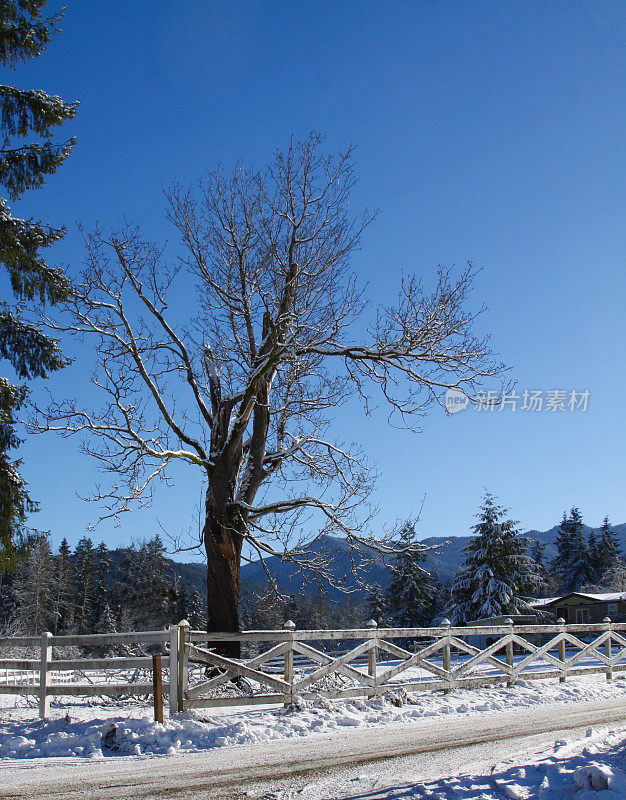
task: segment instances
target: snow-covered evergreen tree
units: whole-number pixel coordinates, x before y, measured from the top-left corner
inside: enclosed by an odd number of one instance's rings
[[[198,590],[194,587],[189,598],[188,613],[187,618],[193,630],[206,630],[206,614],[203,610],[203,604]]]
[[[533,563],[527,553],[528,541],[520,537],[514,521],[506,518],[507,510],[497,505],[491,493],[486,493],[478,516],[478,523],[473,527],[474,537],[464,549],[465,562],[455,577],[452,587],[452,599],[446,613],[453,624],[461,624],[469,620],[524,613],[529,613],[528,598],[536,588],[537,578]]]
[[[106,601],[101,609],[99,617],[94,627],[94,632],[98,634],[111,634],[116,632],[116,620],[112,610]],[[116,654],[117,648],[113,645],[105,645],[97,646],[97,657],[102,658],[110,657]]]
[[[587,538],[587,546],[589,565],[591,574],[594,580],[598,580],[601,574],[599,542],[593,527],[589,531]]]
[[[182,584],[176,588],[176,605],[175,618],[177,621],[186,620],[190,622],[189,617],[189,611],[190,601],[189,594],[185,585]]]
[[[538,596],[542,595],[547,591],[550,582],[547,568],[546,568],[544,555],[545,549],[545,545],[537,540],[533,545],[530,556],[532,561],[536,576],[536,585],[535,590]]]
[[[105,603],[103,607],[99,618],[95,626],[95,632],[103,634],[112,633],[116,633],[116,622],[115,617],[108,603]]]
[[[96,577],[95,566],[96,556],[92,540],[88,537],[82,537],[77,544],[73,556],[74,571],[75,623],[78,634],[92,633],[94,624],[93,613],[95,594],[95,583]]]
[[[559,578],[561,592],[568,592],[579,591],[585,584],[592,583],[594,579],[594,572],[590,557],[588,542],[585,536],[582,515],[577,507],[573,507],[568,517],[564,514],[556,539],[557,555],[551,565],[552,571]]]
[[[603,577],[609,572],[622,566],[621,549],[618,537],[613,530],[607,517],[604,518],[600,531],[600,538],[598,544],[598,552],[597,567],[601,582],[603,582]]]
[[[27,304],[53,304],[68,299],[70,284],[63,272],[48,265],[40,252],[63,237],[65,228],[53,228],[40,221],[14,217],[7,203],[18,200],[25,190],[41,188],[46,176],[53,174],[69,154],[74,144],[74,138],[61,143],[53,142],[51,130],[75,116],[78,103],[65,103],[60,97],[0,84],[0,131],[2,138],[0,149],[0,184],[6,197],[0,197],[0,267],[6,269],[14,301],[9,303],[6,293],[0,304],[0,358],[8,360],[19,381],[41,378],[66,365],[56,342],[27,317]],[[17,415],[28,393],[25,384],[15,385],[6,377],[0,377],[0,570],[14,569],[19,561],[20,549],[24,543],[24,525],[27,515],[38,508],[29,495],[26,482],[20,474],[21,462],[8,456],[21,442],[16,430]],[[0,4],[0,63],[7,68],[39,56],[56,31],[63,12],[46,17],[42,14],[47,0],[6,0]]]
[[[393,624],[399,627],[417,627],[427,625],[433,616],[434,584],[433,577],[421,566],[426,558],[424,550],[415,548],[417,540],[414,522],[408,521],[400,527],[398,542],[400,550],[394,559],[391,569],[392,577],[385,593],[385,604]]]
[[[380,627],[384,627],[388,626],[390,621],[387,611],[387,605],[385,595],[380,585],[376,583],[372,588],[367,598],[368,618],[375,620]]]
[[[109,570],[110,564],[108,549],[105,543],[102,541],[95,551],[94,558],[94,592],[91,612],[92,624],[95,630],[103,615],[105,606],[109,607],[109,600],[107,586],[107,575]]]
[[[64,538],[54,559],[54,568],[53,628],[52,633],[67,633],[71,631],[74,623],[75,587],[74,568],[70,548],[66,538]]]

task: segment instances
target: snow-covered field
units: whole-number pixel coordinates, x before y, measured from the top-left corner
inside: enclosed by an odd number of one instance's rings
[[[612,699],[618,704],[626,703],[626,680],[621,677],[609,684],[598,676],[570,679],[566,684],[550,681],[521,682],[510,688],[502,686],[456,690],[446,695],[441,692],[409,693],[396,691],[371,701],[357,700],[331,703],[321,698],[310,702],[298,701],[293,709],[253,707],[242,709],[186,712],[162,725],[153,721],[151,707],[140,703],[78,701],[74,698],[55,698],[50,720],[38,720],[36,708],[20,697],[3,696],[0,723],[0,759],[20,759],[74,757],[101,759],[112,757],[172,754],[309,737],[340,735],[350,728],[368,728],[393,724],[419,723],[444,718],[467,718],[468,724],[479,725],[481,717],[498,712],[577,702]]]

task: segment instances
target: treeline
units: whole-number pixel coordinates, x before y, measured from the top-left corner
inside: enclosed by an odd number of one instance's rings
[[[195,630],[206,629],[206,601],[194,586],[189,587],[177,572],[177,564],[167,557],[164,545],[159,536],[111,552],[103,542],[96,546],[90,538],[82,537],[73,551],[64,538],[57,552],[53,552],[47,534],[32,534],[22,554],[21,564],[16,572],[0,576],[0,630],[7,635],[36,635],[46,630],[58,635],[121,632],[134,630],[161,629],[186,618]],[[299,628],[361,627],[367,618],[366,604],[347,594],[340,604],[322,594],[280,597],[263,587],[242,581],[241,620],[243,629],[281,628],[287,619],[292,619]]]
[[[585,590],[626,591],[626,570],[622,556],[618,539],[606,516],[599,530],[599,535],[592,529],[585,535],[583,519],[579,508],[573,507],[568,515],[564,514],[557,535],[557,556],[546,568],[545,585],[547,589],[557,589],[559,593]],[[535,549],[534,556],[539,564],[543,565],[542,551]]]
[[[532,598],[575,592],[626,591],[626,569],[616,534],[606,517],[599,531],[586,530],[578,507],[563,515],[556,539],[557,557],[547,562],[544,556],[545,546],[537,541],[532,546],[489,493],[484,497],[472,537],[464,549],[465,560],[453,580],[442,584],[435,573],[424,569],[426,554],[418,542],[414,522],[405,522],[398,531],[399,551],[390,564],[390,578],[386,586],[375,585],[367,597],[352,592],[335,602],[322,592],[279,597],[265,587],[242,581],[240,607],[241,629],[277,629],[289,618],[301,629],[356,628],[372,617],[383,627],[428,627],[446,617],[456,624],[494,616],[534,613],[531,607]],[[130,630],[161,629],[186,618],[194,629],[206,628],[206,602],[188,575],[183,581],[184,567],[168,559],[160,536],[111,552],[103,542],[97,546],[84,536],[72,551],[65,539],[53,554],[47,535],[33,534],[17,572],[0,577],[0,627],[5,633],[31,635],[47,630],[57,634],[121,632]]]
[[[241,629],[281,629],[287,620],[293,621],[298,629],[326,629],[363,627],[369,617],[367,601],[352,594],[348,594],[341,598],[341,602],[333,601],[322,591],[311,594],[290,595],[286,597],[280,597],[270,590],[243,582],[240,606]]]
[[[203,629],[207,623],[201,598],[196,589],[189,590],[180,580],[166,556],[164,544],[158,535],[149,540],[116,551],[116,563],[112,565],[112,555],[104,543],[95,546],[90,538],[82,537],[72,552],[65,538],[56,553],[52,552],[48,537],[42,533],[32,536],[18,571],[4,576],[0,589],[0,625],[5,632],[12,634],[33,635],[47,630],[55,634],[111,633],[134,630],[161,629],[184,618],[196,629]]]
[[[369,615],[381,625],[399,627],[426,627],[448,618],[454,625],[494,617],[536,613],[532,607],[532,599],[577,591],[588,592],[626,591],[626,569],[617,537],[606,517],[598,533],[591,529],[586,534],[581,512],[576,506],[563,516],[556,539],[557,556],[547,563],[544,557],[545,545],[537,542],[530,548],[530,540],[522,536],[515,521],[507,518],[507,513],[488,492],[477,515],[478,521],[472,530],[474,535],[463,549],[465,559],[453,580],[442,585],[435,574],[423,569],[424,553],[409,551],[415,540],[414,523],[405,523],[399,531],[399,544],[405,546],[391,566],[391,580],[385,589],[375,585],[368,599]]]

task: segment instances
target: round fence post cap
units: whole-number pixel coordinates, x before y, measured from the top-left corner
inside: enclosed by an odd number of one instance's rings
[[[377,627],[378,627],[378,623],[373,619],[371,619],[366,622],[366,627],[372,628]]]
[[[293,630],[294,630],[296,626],[294,622],[291,620],[286,620],[283,626],[284,629]]]
[[[449,619],[443,619],[441,622],[441,627],[451,627],[451,623]]]
[[[566,624],[565,623],[565,619],[563,617],[559,617],[557,620],[557,624],[562,625]]]

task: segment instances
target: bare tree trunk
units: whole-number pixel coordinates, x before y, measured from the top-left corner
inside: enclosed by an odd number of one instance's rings
[[[241,554],[243,539],[241,529],[243,522],[240,516],[229,515],[226,510],[226,503],[221,492],[216,492],[215,481],[207,492],[204,540],[207,557],[207,632],[239,632],[239,601]],[[227,657],[238,658],[241,650],[239,642],[216,643],[216,651]]]

